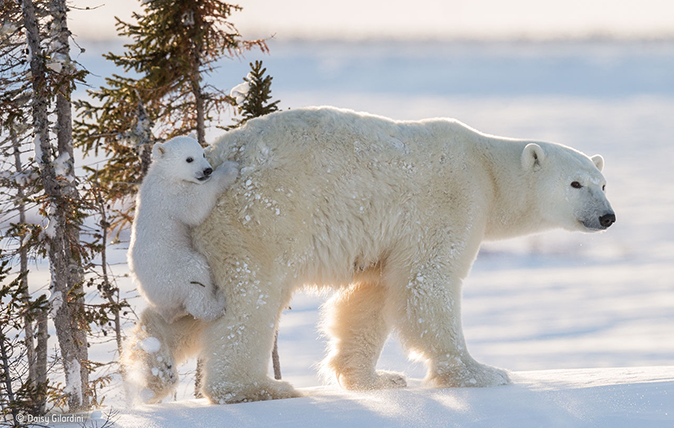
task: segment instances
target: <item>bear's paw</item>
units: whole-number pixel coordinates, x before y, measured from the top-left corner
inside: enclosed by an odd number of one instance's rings
[[[406,377],[400,373],[385,371],[378,371],[372,376],[359,376],[355,374],[351,375],[344,373],[338,375],[338,383],[344,388],[348,390],[371,390],[390,389],[403,388],[407,386]]]
[[[490,366],[478,363],[471,359],[464,361],[458,358],[457,361],[450,363],[438,364],[436,372],[432,374],[428,380],[432,384],[437,387],[491,387],[503,385],[510,383],[510,379],[507,371]]]
[[[295,390],[288,382],[267,379],[242,385],[234,382],[222,382],[214,384],[209,384],[204,387],[204,394],[213,404],[229,404],[247,402],[294,398],[302,397],[302,394]]]

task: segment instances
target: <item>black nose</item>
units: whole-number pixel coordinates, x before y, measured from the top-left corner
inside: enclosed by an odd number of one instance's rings
[[[209,176],[212,174],[213,170],[210,166],[209,168],[204,169],[203,172],[204,176],[208,177]]]
[[[602,227],[606,228],[610,227],[613,223],[615,223],[616,219],[615,215],[613,213],[609,213],[600,217],[599,220]]]

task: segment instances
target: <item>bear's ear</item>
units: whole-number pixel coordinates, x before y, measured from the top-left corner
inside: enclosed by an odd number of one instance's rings
[[[591,159],[592,161],[600,172],[603,170],[604,164],[604,160],[602,156],[597,154],[597,155],[592,156]]]
[[[152,155],[154,159],[158,159],[164,156],[166,152],[166,148],[165,148],[163,143],[157,143],[153,144]]]
[[[545,155],[542,148],[538,144],[530,143],[524,149],[521,156],[521,162],[523,170],[538,170],[541,166],[545,159]]]

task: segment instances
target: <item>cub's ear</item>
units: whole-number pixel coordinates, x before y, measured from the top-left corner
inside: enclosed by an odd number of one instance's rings
[[[152,155],[154,159],[158,159],[162,157],[166,154],[166,148],[165,148],[163,143],[157,143],[153,144]]]
[[[542,148],[538,144],[530,143],[524,149],[521,155],[521,162],[523,170],[539,170],[541,166],[545,160],[545,155]]]
[[[600,155],[597,154],[597,155],[592,156],[591,159],[592,161],[600,172],[603,170],[604,164],[604,158]]]

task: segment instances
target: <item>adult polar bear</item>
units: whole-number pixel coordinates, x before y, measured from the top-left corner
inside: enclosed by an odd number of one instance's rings
[[[270,114],[219,138],[207,155],[213,166],[230,159],[241,164],[241,177],[220,199],[218,205],[194,234],[195,247],[208,258],[216,282],[227,297],[226,315],[204,326],[202,337],[205,368],[204,394],[214,402],[233,402],[298,396],[289,384],[270,379],[267,375],[275,328],[294,291],[305,285],[336,288],[338,292],[328,306],[327,325],[332,351],[325,364],[342,386],[353,390],[404,387],[403,375],[374,370],[389,331],[395,328],[405,348],[422,356],[428,364],[428,381],[435,386],[490,386],[508,383],[507,372],[476,362],[467,352],[460,317],[461,282],[469,272],[482,240],[514,237],[557,227],[583,231],[605,230],[616,218],[603,192],[602,156],[589,157],[565,146],[501,138],[482,134],[458,122],[442,118],[408,123],[335,108],[306,108]]]

